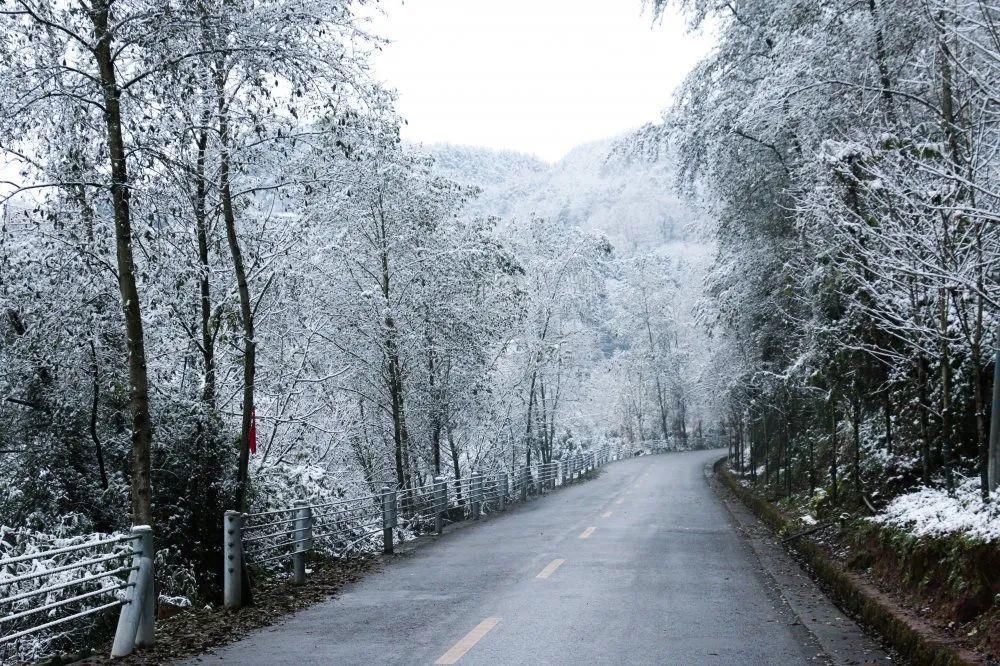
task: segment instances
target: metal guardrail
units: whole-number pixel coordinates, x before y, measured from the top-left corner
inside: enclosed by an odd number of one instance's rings
[[[441,532],[446,524],[463,520],[476,520],[560,488],[617,458],[608,447],[556,461],[492,473],[474,472],[468,476],[447,480],[440,476],[421,486],[398,489],[385,486],[380,493],[323,503],[296,502],[293,507],[254,513],[226,512],[224,536],[224,595],[227,608],[238,608],[242,602],[243,567],[290,566],[295,584],[305,584],[308,552],[321,549],[343,557],[356,550],[377,548],[380,539],[383,552],[394,551],[394,530],[402,526],[418,532]],[[52,643],[87,627],[87,621],[119,611],[111,656],[120,657],[153,643],[155,604],[153,576],[154,537],[150,527],[137,526],[130,535],[99,539],[0,559],[0,661],[16,659],[38,645]]]
[[[447,523],[459,520],[477,520],[486,515],[503,511],[514,502],[524,502],[581,479],[590,472],[617,458],[608,447],[560,460],[517,468],[512,476],[506,471],[487,474],[475,471],[468,476],[447,480],[439,476],[423,486],[403,488],[384,486],[379,494],[322,503],[297,502],[293,507],[246,514],[228,510],[224,516],[224,606],[230,609],[242,607],[245,568],[289,562],[294,584],[305,584],[307,554],[316,549],[317,542],[327,541],[325,550],[342,557],[366,543],[377,548],[380,534],[383,553],[394,552],[394,531],[401,526],[440,534]]]
[[[80,629],[82,619],[120,609],[112,656],[117,657],[128,655],[137,647],[152,645],[154,638],[153,535],[150,527],[135,527],[131,535],[102,539],[0,559],[0,615],[0,661],[20,658],[24,641],[52,642],[66,635],[66,630]],[[48,632],[58,627],[65,631],[53,635]]]

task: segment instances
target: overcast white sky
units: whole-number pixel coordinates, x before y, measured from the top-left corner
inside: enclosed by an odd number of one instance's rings
[[[385,0],[385,16],[376,20],[376,31],[393,41],[376,59],[376,75],[399,92],[399,110],[408,122],[403,137],[412,141],[457,143],[523,151],[554,162],[579,143],[616,135],[656,119],[687,72],[710,47],[709,37],[686,35],[682,18],[672,14],[654,27],[638,0]]]

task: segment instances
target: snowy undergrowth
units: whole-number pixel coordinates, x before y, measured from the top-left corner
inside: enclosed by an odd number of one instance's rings
[[[902,529],[916,537],[936,537],[958,535],[971,539],[988,543],[1000,542],[1000,502],[983,503],[981,496],[981,485],[979,479],[972,478],[962,481],[951,496],[946,490],[924,487],[912,492],[901,495],[892,500],[880,514],[872,518],[873,522]]]
[[[95,576],[119,569],[127,564],[128,559],[114,559],[66,571],[58,569],[80,561],[97,559],[111,554],[132,552],[128,541],[102,546],[97,549],[50,555],[46,552],[62,548],[118,538],[121,534],[96,533],[72,536],[60,536],[0,525],[0,561],[27,555],[39,554],[38,558],[0,566],[0,598],[23,597],[0,605],[0,617],[25,612],[37,607],[55,604],[79,595],[119,586],[126,578],[125,572],[105,579]],[[64,649],[85,644],[95,626],[95,616],[109,623],[117,616],[117,609],[112,609],[102,614],[67,623],[0,645],[0,663],[35,660],[57,649]],[[0,635],[7,635],[105,604],[116,599],[124,598],[124,590],[115,590],[107,593],[0,624]],[[23,595],[76,582],[72,587],[49,590],[27,597]],[[7,582],[29,574],[38,577],[16,582]]]
[[[258,470],[255,482],[255,493],[251,500],[251,512],[284,510],[293,506],[302,499],[311,505],[323,505],[371,496],[377,492],[355,470],[303,463],[283,463]],[[374,503],[365,512],[349,512],[336,521],[314,523],[314,533],[328,533],[332,528],[336,531],[331,537],[314,539],[312,551],[333,557],[378,551],[379,545],[374,537],[365,535],[373,530],[364,524],[381,515]],[[276,560],[268,563],[267,568],[276,571],[287,570],[287,561]],[[400,537],[404,540],[414,537],[408,530],[400,530]],[[331,507],[315,510],[317,515],[336,510]],[[288,540],[282,536],[274,542]]]

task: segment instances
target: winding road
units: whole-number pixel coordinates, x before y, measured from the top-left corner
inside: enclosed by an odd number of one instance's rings
[[[747,517],[731,512],[710,485],[704,470],[723,452],[703,451],[640,457],[608,465],[596,480],[572,486],[471,526],[456,529],[401,556],[335,597],[192,663],[273,664],[725,664],[879,663],[887,660],[876,644],[840,613],[784,555],[762,553],[748,536]]]

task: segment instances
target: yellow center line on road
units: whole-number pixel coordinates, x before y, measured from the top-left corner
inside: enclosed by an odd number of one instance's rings
[[[607,518],[611,516],[612,515],[612,511],[610,510],[605,512],[604,512],[601,517],[603,518]]]
[[[548,579],[566,560],[564,559],[555,559],[547,565],[540,573],[536,575],[536,579]]]
[[[595,525],[587,528],[580,534],[579,539],[586,539],[590,537],[596,529]]]
[[[436,661],[434,665],[446,665],[455,664],[491,630],[500,622],[500,618],[494,617],[488,617],[480,623],[460,640],[449,650]]]

